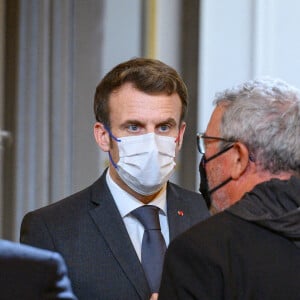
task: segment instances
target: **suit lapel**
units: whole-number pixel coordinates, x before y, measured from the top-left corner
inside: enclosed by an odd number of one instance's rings
[[[105,176],[105,172],[101,177],[98,182],[95,183],[92,194],[92,200],[97,206],[90,211],[90,215],[94,221],[98,229],[110,248],[114,256],[142,299],[148,298],[150,290],[141,265],[124,224],[106,183]]]
[[[178,193],[172,184],[168,182],[167,197],[167,208],[168,220],[170,240],[171,241],[177,236],[188,229],[192,226],[191,215],[191,208],[187,203]]]

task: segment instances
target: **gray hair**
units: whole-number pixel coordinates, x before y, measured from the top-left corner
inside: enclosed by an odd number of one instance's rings
[[[278,79],[265,78],[261,80],[248,81],[243,84],[216,94],[214,104],[225,107],[220,130],[222,137],[228,139],[243,142],[247,147],[251,156],[255,161],[263,170],[267,170],[275,174],[284,171],[300,174],[300,91],[283,81]]]

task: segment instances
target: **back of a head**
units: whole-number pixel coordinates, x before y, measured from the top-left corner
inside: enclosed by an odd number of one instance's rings
[[[247,147],[252,157],[261,168],[275,174],[281,172],[290,172],[296,174],[300,174],[300,91],[280,79],[265,78],[260,80],[248,81],[240,85],[216,95],[214,103],[217,105],[224,105],[226,108],[223,117],[220,130],[221,134],[224,138],[243,142]]]
[[[182,107],[181,120],[183,120],[185,116],[187,108],[187,89],[183,81],[177,72],[172,68],[159,60],[146,58],[135,58],[122,63],[113,68],[111,71],[106,74],[97,87],[94,99],[94,111],[96,119],[99,122],[109,125],[109,111],[108,102],[111,93],[119,88],[126,83],[132,83],[135,88],[148,94],[165,94],[170,95],[174,93],[178,94],[182,103]]]

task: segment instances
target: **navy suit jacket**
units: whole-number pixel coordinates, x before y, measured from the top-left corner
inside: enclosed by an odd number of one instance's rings
[[[29,213],[24,217],[21,228],[21,242],[56,251],[62,254],[67,264],[74,290],[79,299],[91,300],[96,299],[130,299],[149,300],[151,293],[141,265],[124,224],[106,182],[106,171],[98,180],[88,188],[51,205]],[[205,202],[200,194],[183,189],[176,185],[168,183],[167,194],[168,220],[171,240],[176,236],[189,228],[194,224],[208,217],[209,215]],[[178,211],[184,212],[182,217]]]
[[[57,253],[52,252],[3,240],[0,240],[0,280],[1,300],[16,300],[20,299],[24,300],[63,299],[77,299],[72,292],[70,282],[67,276],[67,271],[66,266],[61,256]]]

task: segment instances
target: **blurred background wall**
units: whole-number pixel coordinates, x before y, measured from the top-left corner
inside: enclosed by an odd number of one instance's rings
[[[205,130],[212,108],[211,101],[216,92],[245,80],[267,75],[281,78],[300,88],[300,38],[298,29],[300,24],[300,2],[296,0],[94,0],[0,0],[0,237],[18,241],[20,224],[24,213],[56,201],[87,186],[97,179],[107,165],[107,157],[98,149],[93,137],[93,97],[95,88],[105,73],[118,63],[137,56],[157,58],[176,68],[188,86],[190,103],[184,144],[173,180],[186,188],[197,190],[199,185],[198,165],[200,158],[196,150],[195,138],[196,132]]]

